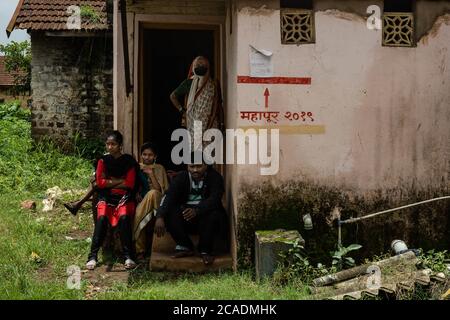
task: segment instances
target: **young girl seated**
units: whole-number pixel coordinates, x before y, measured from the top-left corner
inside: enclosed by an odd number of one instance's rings
[[[141,170],[147,175],[149,188],[150,190],[143,198],[136,209],[136,214],[134,218],[133,237],[136,242],[136,251],[138,260],[142,260],[145,258],[147,238],[146,228],[153,220],[154,212],[159,208],[163,195],[169,187],[166,170],[162,165],[156,163],[157,153],[155,146],[150,143],[145,143],[141,148],[141,161],[140,166]]]

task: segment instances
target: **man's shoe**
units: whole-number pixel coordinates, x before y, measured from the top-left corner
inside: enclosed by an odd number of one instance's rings
[[[132,269],[136,267],[136,263],[131,259],[127,258],[129,259],[126,259],[125,264],[125,268],[128,269]]]
[[[215,259],[216,258],[212,255],[207,254],[203,253],[201,255],[203,262],[205,265],[209,265],[213,264],[213,263]]]
[[[96,266],[97,262],[96,260],[92,259],[93,260],[89,260],[86,264],[86,268],[89,270],[94,270]]]

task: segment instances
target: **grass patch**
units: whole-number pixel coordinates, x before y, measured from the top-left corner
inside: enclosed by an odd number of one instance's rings
[[[101,289],[94,294],[89,294],[93,284],[82,276],[81,290],[69,290],[66,286],[67,277],[66,270],[71,265],[83,266],[90,246],[83,238],[76,240],[66,240],[64,236],[71,235],[77,232],[89,235],[92,230],[92,218],[90,214],[90,207],[86,206],[78,217],[72,217],[59,206],[51,213],[41,213],[39,204],[36,212],[19,209],[19,204],[22,199],[20,194],[2,201],[2,207],[8,209],[0,211],[0,217],[3,227],[0,234],[0,299],[104,299],[108,300],[125,299],[191,299],[195,300],[212,299],[304,299],[308,297],[307,287],[300,282],[292,282],[287,285],[279,286],[267,280],[258,283],[254,280],[252,271],[214,273],[201,275],[152,272],[137,270],[131,272],[126,283],[93,283]],[[32,253],[38,254],[40,260],[33,259]]]
[[[108,292],[98,295],[98,299],[155,299],[159,300],[170,299],[176,300],[181,299],[203,300],[210,299],[230,299],[234,300],[245,299],[249,300],[270,299],[305,299],[308,295],[306,288],[302,283],[293,283],[288,286],[276,286],[270,281],[265,281],[258,283],[253,280],[252,272],[248,271],[243,271],[235,273],[231,272],[216,273],[199,275],[195,274],[176,274],[156,272],[136,271],[131,276],[130,280],[131,284],[127,287],[123,286],[113,288]]]
[[[80,8],[80,14],[81,16],[86,22],[91,23],[99,23],[101,20],[100,16],[95,10],[92,6],[88,5],[82,5]]]

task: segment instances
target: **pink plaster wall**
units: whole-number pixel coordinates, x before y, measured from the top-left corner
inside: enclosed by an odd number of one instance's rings
[[[269,177],[260,177],[258,165],[237,165],[236,176],[239,182],[255,183],[269,180],[276,184],[292,179],[312,179],[320,183],[340,185],[363,192],[371,189],[396,187],[402,184],[416,183],[425,187],[448,183],[450,171],[450,15],[441,16],[435,24],[431,34],[420,39],[415,48],[394,48],[381,46],[381,31],[369,30],[364,19],[360,16],[335,10],[320,11],[315,13],[316,43],[305,45],[281,45],[279,9],[254,9],[247,7],[239,10],[235,16],[237,27],[232,31],[237,34],[236,55],[228,50],[228,66],[237,66],[236,75],[249,75],[249,59],[250,45],[273,52],[274,76],[312,77],[312,85],[280,85],[236,84],[235,71],[229,72],[228,111],[228,125],[242,126],[249,123],[240,119],[239,112],[246,109],[264,110],[263,89],[270,88],[270,108],[274,111],[313,111],[315,115],[315,125],[323,125],[326,129],[324,134],[288,134],[280,136],[280,169],[277,175]]]

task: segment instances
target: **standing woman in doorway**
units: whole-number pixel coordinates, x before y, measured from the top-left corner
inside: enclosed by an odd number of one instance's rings
[[[194,59],[191,65],[187,79],[182,82],[170,95],[171,102],[183,115],[183,121],[182,125],[188,129],[191,135],[192,141],[203,141],[203,132],[211,128],[223,130],[223,124],[224,118],[221,93],[219,82],[210,77],[210,65],[208,60],[204,56],[199,56]],[[202,125],[202,137],[194,137],[194,121],[201,121]],[[179,102],[184,100],[184,103]]]
[[[135,183],[138,165],[135,159],[130,155],[122,153],[123,135],[118,131],[114,131],[107,135],[106,143],[106,147],[108,154],[104,155],[98,162],[96,172],[96,184],[99,196],[99,200],[97,206],[97,220],[95,226],[89,257],[86,265],[87,269],[92,270],[96,267],[98,252],[106,236],[108,225],[119,228],[120,240],[125,261],[125,267],[128,269],[135,267],[134,256],[134,250],[132,242],[132,218],[135,212]]]

